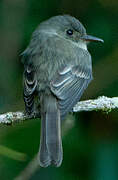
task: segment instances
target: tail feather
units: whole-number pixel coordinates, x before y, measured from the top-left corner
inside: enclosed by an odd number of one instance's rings
[[[41,109],[41,124],[42,122],[41,129],[41,134],[40,149],[39,153],[40,163],[41,166],[46,167],[52,164],[58,167],[60,166],[63,158],[63,154],[61,138],[61,127],[60,116],[60,112],[58,106],[57,99],[52,95],[46,95],[48,96],[43,96],[42,101],[43,101]]]
[[[39,162],[40,166],[45,167],[49,166],[51,164],[51,160],[49,156],[46,142],[46,118],[44,112],[41,117],[41,133],[40,142],[39,157]]]

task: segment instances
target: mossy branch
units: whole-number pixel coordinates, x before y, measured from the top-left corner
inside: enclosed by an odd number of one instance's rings
[[[118,97],[114,97],[110,98],[108,97],[102,96],[95,99],[94,99],[83,101],[78,102],[74,108],[73,107],[73,112],[90,111],[99,111],[99,110],[108,112],[112,110],[113,109],[117,109],[118,107]],[[36,118],[38,118],[38,115],[37,115],[34,117],[28,116],[23,113],[25,112],[19,111],[17,112],[8,112],[0,115],[0,124],[11,124],[16,122],[20,122],[26,120]]]

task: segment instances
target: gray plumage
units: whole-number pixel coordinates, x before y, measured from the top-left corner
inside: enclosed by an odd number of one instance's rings
[[[39,26],[33,34],[29,45],[26,50],[22,54],[23,56],[22,61],[24,64],[24,98],[26,109],[26,113],[33,114],[35,110],[34,107],[34,100],[35,96],[38,96],[40,106],[41,120],[41,134],[40,143],[39,158],[39,162],[42,167],[46,167],[50,165],[60,166],[62,162],[63,156],[62,144],[61,139],[61,122],[65,117],[68,112],[72,110],[73,107],[79,100],[84,91],[87,87],[89,83],[92,79],[92,72],[91,57],[87,49],[87,44],[86,42],[88,39],[92,41],[102,41],[101,39],[95,38],[86,35],[86,31],[82,24],[75,18],[68,15],[58,16],[53,17],[48,20],[43,22]],[[72,30],[69,33],[68,30]]]

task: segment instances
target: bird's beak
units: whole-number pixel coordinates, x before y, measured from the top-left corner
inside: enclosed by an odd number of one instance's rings
[[[80,38],[83,40],[88,41],[101,42],[103,43],[105,41],[101,39],[90,35],[84,35]]]

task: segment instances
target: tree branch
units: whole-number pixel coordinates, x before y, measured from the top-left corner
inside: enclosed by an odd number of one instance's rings
[[[113,109],[114,109],[118,108],[118,97],[114,97],[110,98],[109,97],[101,96],[94,100],[90,100],[82,101],[78,102],[73,109],[73,112],[89,111],[97,111],[99,110],[108,112],[112,110]]]
[[[89,111],[93,111],[93,110],[97,111],[100,110],[108,112],[112,110],[113,109],[118,108],[118,97],[109,98],[104,96],[102,96],[97,99],[93,100],[82,101],[78,102],[76,106],[73,108],[73,112]],[[37,160],[37,153],[32,160],[29,163],[23,171],[22,170],[15,179],[16,180],[20,180],[24,179],[27,180],[35,173],[38,168],[39,171],[40,167],[39,164]],[[22,112],[8,112],[10,113],[1,114],[0,117],[0,123],[3,123],[8,124],[14,122],[19,122],[28,119],[33,118],[31,117],[27,116]],[[73,127],[74,125],[74,116],[73,116],[70,114],[67,119],[63,122],[62,132],[62,136],[64,136],[68,133],[69,129]],[[73,117],[73,121],[72,119]]]
[[[73,112],[90,111],[97,111],[99,110],[108,112],[112,110],[113,109],[118,108],[118,97],[109,98],[104,96],[100,96],[102,97],[98,97],[98,99],[82,101],[78,102],[74,108],[73,107]],[[16,112],[8,112],[0,115],[0,124],[11,124],[15,122],[20,122],[26,120],[35,118],[39,118],[38,114],[37,116],[36,114],[35,117],[28,116],[23,113],[25,112],[21,112],[20,111]]]

